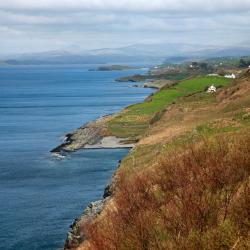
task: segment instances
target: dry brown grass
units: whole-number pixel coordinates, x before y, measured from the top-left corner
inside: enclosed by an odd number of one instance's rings
[[[244,134],[231,137],[220,136],[202,140],[200,144],[190,143],[180,150],[166,153],[154,167],[128,175],[122,171],[118,172],[116,191],[113,199],[115,206],[106,210],[106,215],[85,227],[88,244],[87,249],[99,250],[148,249],[249,249],[250,239],[249,235],[250,223],[250,193],[249,189],[250,159],[250,133],[246,130]]]

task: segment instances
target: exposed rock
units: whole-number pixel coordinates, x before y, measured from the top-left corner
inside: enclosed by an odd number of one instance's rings
[[[111,196],[113,192],[112,188],[112,184],[111,183],[109,184],[105,187],[103,197],[104,199]]]
[[[114,187],[114,177],[113,180],[105,187],[103,195],[103,199],[93,202],[90,203],[79,218],[76,218],[70,226],[70,229],[67,235],[64,245],[64,250],[71,250],[76,248],[86,239],[84,234],[84,230],[83,230],[86,223],[93,221],[103,210],[106,203],[110,201],[110,197],[112,196]],[[118,166],[118,168],[121,162],[120,160]]]
[[[105,116],[93,121],[88,123],[82,126],[71,133],[67,134],[63,143],[57,147],[50,151],[53,153],[59,153],[63,152],[74,151],[84,147],[87,143],[88,144],[90,145],[99,143],[103,137],[102,134],[103,128],[104,130],[106,120],[111,118],[110,117],[112,116]]]
[[[75,219],[71,226],[69,227],[71,228],[69,232],[65,241],[64,248],[64,250],[70,250],[75,248],[79,246],[79,244],[85,240],[85,236],[83,230],[80,230],[82,225],[87,222],[92,220],[99,214],[100,214],[103,208],[104,204],[106,200],[104,198],[103,200],[95,201],[96,202],[91,202],[80,217],[80,218]]]
[[[66,135],[64,142],[60,145],[52,150],[51,149],[51,153],[58,154],[62,154],[65,152],[70,152],[78,150],[84,148],[92,149],[107,148],[130,148],[134,146],[134,144],[128,143],[126,138],[116,138],[118,137],[108,135],[107,128],[106,129],[107,123],[113,116],[109,115],[108,116],[104,116],[94,121],[90,122],[70,133]]]

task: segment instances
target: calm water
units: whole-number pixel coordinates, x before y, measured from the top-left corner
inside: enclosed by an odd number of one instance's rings
[[[34,66],[0,67],[0,220],[0,250],[7,250],[13,249],[22,250],[50,250],[59,249],[63,244],[69,225],[76,216],[80,215],[84,208],[90,201],[98,199],[102,196],[104,186],[108,181],[117,165],[118,160],[125,156],[128,151],[124,149],[110,150],[95,150],[79,151],[69,155],[63,160],[54,159],[48,152],[61,142],[64,134],[81,125],[102,115],[114,112],[129,104],[143,100],[145,96],[149,94],[152,90],[139,88],[132,88],[130,84],[113,82],[116,77],[141,72],[133,70],[118,72],[89,72],[87,66]]]

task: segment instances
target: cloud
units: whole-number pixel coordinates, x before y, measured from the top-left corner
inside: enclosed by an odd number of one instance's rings
[[[19,30],[13,29],[6,26],[0,26],[0,33],[5,35],[6,36],[10,36],[14,35],[15,36],[24,34]]]
[[[95,11],[99,10],[106,11],[121,11],[144,12],[151,12],[155,11],[164,12],[195,12],[215,12],[213,11],[230,12],[240,11],[244,12],[250,9],[250,0],[219,0],[221,1],[215,0],[38,0],[0,0],[0,8],[4,9],[27,10],[52,10],[56,11],[61,10],[82,10]]]
[[[153,42],[180,42],[216,44],[229,44],[240,42],[249,39],[250,27],[250,0],[172,0],[38,0],[0,0],[0,29],[1,35],[0,46],[6,50],[17,51],[22,50],[37,49],[41,50],[76,48],[88,49],[104,47],[118,47],[134,43]]]

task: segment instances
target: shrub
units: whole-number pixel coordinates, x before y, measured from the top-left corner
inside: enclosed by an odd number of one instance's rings
[[[105,210],[105,214],[91,224],[85,227],[86,231],[86,236],[90,245],[89,249],[139,250],[144,249],[245,249],[249,246],[249,213],[250,209],[249,198],[250,146],[250,137],[249,132],[242,136],[234,137],[225,137],[221,136],[214,138],[204,139],[199,143],[191,143],[180,150],[166,153],[157,164],[145,170],[129,175],[124,172],[119,171],[115,193],[110,206]]]

